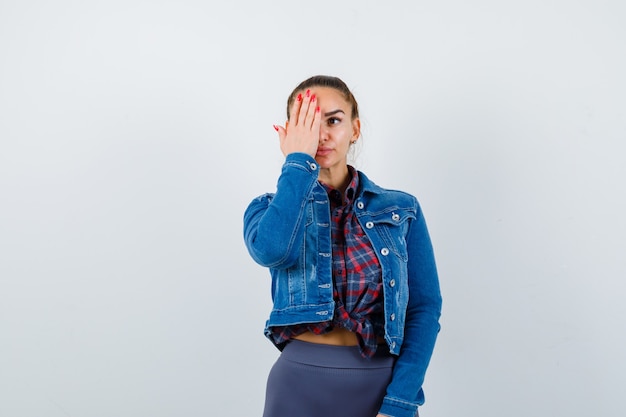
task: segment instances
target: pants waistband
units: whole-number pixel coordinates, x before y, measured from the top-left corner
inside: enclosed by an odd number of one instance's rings
[[[282,351],[281,358],[299,363],[317,366],[340,368],[387,368],[392,367],[395,361],[395,357],[389,353],[385,345],[381,345],[374,356],[371,358],[365,358],[361,356],[358,346],[338,346],[306,342],[294,339],[289,342]]]

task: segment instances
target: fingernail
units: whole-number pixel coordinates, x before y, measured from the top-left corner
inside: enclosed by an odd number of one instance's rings
[[[316,95],[314,93],[311,97],[311,101],[314,101],[316,99]]]
[[[316,112],[320,112],[320,108],[318,105],[316,108]]]
[[[310,90],[306,90],[306,97],[309,97],[310,95]]]
[[[297,97],[297,101],[302,101],[302,95],[299,93]]]
[[[280,129],[275,125],[273,125],[273,128],[277,131]]]

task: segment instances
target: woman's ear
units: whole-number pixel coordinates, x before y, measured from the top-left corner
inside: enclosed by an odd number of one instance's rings
[[[360,130],[361,126],[359,118],[355,118],[352,122],[353,132],[353,136],[351,142],[354,143],[357,141],[360,136]]]

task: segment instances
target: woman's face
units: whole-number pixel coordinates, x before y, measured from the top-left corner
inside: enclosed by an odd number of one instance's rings
[[[357,140],[360,134],[360,122],[358,118],[352,119],[351,104],[344,99],[341,93],[332,88],[326,87],[312,87],[310,92],[316,96],[321,113],[322,118],[321,122],[318,148],[315,158],[321,169],[330,169],[347,165],[347,156],[349,148],[352,142]]]

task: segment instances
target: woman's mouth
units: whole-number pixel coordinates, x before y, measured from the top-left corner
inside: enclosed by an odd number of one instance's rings
[[[329,148],[322,148],[322,147],[317,149],[316,156],[325,156],[331,153],[333,149]]]

